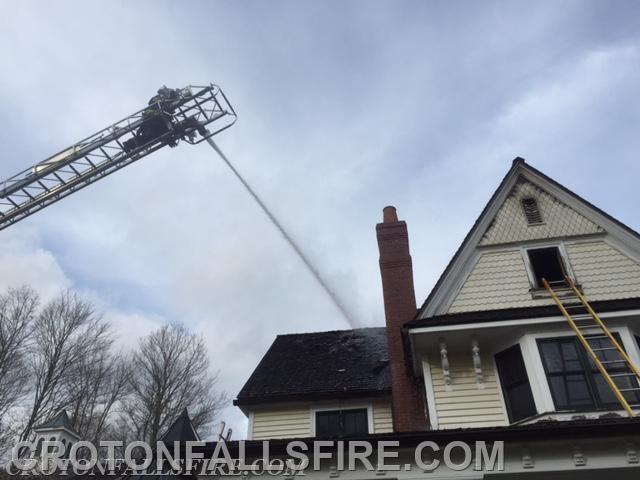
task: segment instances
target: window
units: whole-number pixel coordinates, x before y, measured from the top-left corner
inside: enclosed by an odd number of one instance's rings
[[[54,444],[52,443],[56,441],[56,437],[52,436],[50,439],[50,444],[48,445],[47,452],[50,454],[54,453],[56,450],[56,448]]]
[[[543,223],[542,215],[539,209],[538,204],[536,199],[532,197],[526,197],[521,200],[521,202],[525,216],[527,220],[528,225],[535,225]]]
[[[537,413],[520,346],[517,344],[499,353],[495,357],[496,363],[506,405],[510,421],[513,422],[529,417]]]
[[[527,253],[535,282],[535,287],[539,288],[543,288],[542,278],[546,279],[549,283],[565,281],[565,269],[560,252],[558,247],[546,247],[548,248],[527,249]]]
[[[538,345],[556,409],[561,410],[618,408],[620,406],[612,391],[582,346],[577,338],[568,337],[559,339],[539,340]],[[633,388],[638,386],[633,376],[618,376],[613,378],[620,389]],[[611,346],[610,342],[606,339],[586,336],[593,349],[607,348]],[[619,354],[614,350],[596,351],[600,360],[604,361],[619,360]],[[620,374],[629,373],[628,368],[622,363],[617,366],[613,364],[608,364],[607,371],[613,374]],[[624,392],[625,397],[630,404],[640,404],[640,395],[636,392]]]
[[[38,457],[42,454],[42,451],[44,439],[42,436],[38,441],[35,453],[35,456]]]
[[[344,410],[322,411],[316,412],[316,436],[320,437],[349,436],[368,434],[368,417],[367,408],[361,409],[350,409]]]

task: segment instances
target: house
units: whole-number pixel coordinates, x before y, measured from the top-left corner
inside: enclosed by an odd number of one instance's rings
[[[289,440],[339,439],[398,440],[401,458],[410,458],[402,471],[393,472],[393,478],[424,477],[425,469],[418,466],[410,450],[427,439],[442,447],[452,441],[504,442],[504,469],[494,472],[476,471],[472,462],[464,469],[442,467],[428,474],[433,478],[459,477],[596,478],[612,469],[618,478],[637,478],[640,471],[640,388],[636,365],[640,365],[640,235],[517,157],[437,282],[420,307],[416,303],[407,225],[391,206],[384,209],[383,220],[377,227],[386,327],[278,336],[234,401],[249,418],[248,440],[271,439],[278,446]],[[333,465],[329,472],[315,473],[321,477],[372,478],[366,471],[340,472]]]
[[[74,429],[67,413],[65,410],[61,410],[60,412],[45,422],[33,428],[34,436],[33,442],[36,446],[35,452],[31,452],[31,458],[41,458],[43,451],[43,446],[44,442],[61,442],[65,450],[63,457],[67,459],[73,444],[81,440],[80,436]],[[55,448],[52,444],[47,447],[51,450]]]

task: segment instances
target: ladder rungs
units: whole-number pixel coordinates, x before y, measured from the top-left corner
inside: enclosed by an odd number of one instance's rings
[[[623,352],[607,327],[593,310],[588,301],[578,289],[571,278],[565,275],[565,281],[559,281],[549,282],[543,278],[543,284],[560,310],[567,319],[571,327],[575,332],[578,338],[584,346],[618,398],[631,417],[637,414],[631,411],[640,409],[640,403],[630,404],[622,397],[623,393],[634,393],[636,401],[640,390],[640,386],[635,386],[631,388],[622,388],[612,379],[624,377],[635,377],[636,381],[640,379],[637,368]],[[617,360],[601,360],[597,352],[612,351],[616,349],[621,358]],[[590,341],[608,338],[609,342],[602,342],[605,346],[594,348]],[[554,289],[563,287],[562,301]],[[609,373],[609,368],[616,370],[621,373]],[[615,367],[625,365],[627,368]]]

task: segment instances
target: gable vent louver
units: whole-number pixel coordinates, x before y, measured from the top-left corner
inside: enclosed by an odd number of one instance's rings
[[[525,216],[527,220],[528,225],[535,225],[543,223],[542,215],[539,209],[538,203],[536,199],[532,197],[526,197],[521,200],[522,205]]]

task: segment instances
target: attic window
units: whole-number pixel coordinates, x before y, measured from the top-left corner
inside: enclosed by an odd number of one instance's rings
[[[542,216],[536,199],[532,197],[526,197],[521,200],[524,213],[527,220],[528,225],[537,225],[543,223]]]
[[[565,282],[566,271],[563,260],[558,247],[549,247],[545,248],[527,249],[527,253],[531,267],[536,288],[544,288],[543,279],[546,279],[551,285]]]

